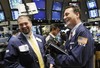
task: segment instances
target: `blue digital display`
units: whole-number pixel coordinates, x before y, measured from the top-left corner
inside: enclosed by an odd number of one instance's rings
[[[60,20],[61,16],[61,13],[56,11],[52,11],[52,20]]]
[[[9,0],[11,10],[12,9],[16,9],[18,4],[22,4],[22,0]]]
[[[53,10],[61,11],[62,7],[62,2],[54,2],[53,5]]]
[[[45,9],[45,1],[35,1],[37,8],[38,9]]]
[[[46,17],[45,11],[40,11],[36,14],[34,14],[34,20],[45,20],[45,16]]]
[[[4,21],[5,20],[4,13],[2,12],[0,12],[0,21]]]
[[[94,10],[89,10],[89,18],[94,18],[99,16],[98,11],[97,9],[92,9]]]
[[[36,26],[32,26],[32,29],[33,33],[37,34],[36,33]]]
[[[87,8],[89,9],[93,9],[97,8],[96,2],[94,1],[87,1]]]
[[[12,14],[12,19],[15,20],[17,19],[19,15],[17,10],[11,12]]]
[[[41,34],[39,26],[40,28],[40,25],[39,25],[35,26],[32,26],[32,29],[33,33],[37,34]]]

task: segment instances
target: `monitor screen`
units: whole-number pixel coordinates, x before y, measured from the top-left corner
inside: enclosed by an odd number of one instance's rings
[[[22,4],[22,0],[9,0],[11,10],[12,9],[17,9],[17,5],[20,4]]]
[[[54,1],[52,10],[54,10],[61,11],[62,7],[62,2],[55,2]]]
[[[80,3],[78,2],[69,2],[69,5],[78,6],[80,6]]]
[[[0,12],[0,21],[4,21],[5,19],[4,13],[2,12]]]
[[[33,33],[37,34],[41,34],[40,27],[39,29],[40,25],[36,25],[38,26],[32,26],[32,29]]]
[[[61,18],[61,13],[56,11],[52,11],[52,20],[60,20]]]
[[[15,20],[17,19],[19,15],[17,10],[13,10],[15,11],[11,11],[12,15],[12,19]]]
[[[37,8],[38,9],[45,9],[45,1],[35,1]]]
[[[32,26],[32,29],[33,33],[37,34],[36,33],[36,26]]]
[[[95,9],[87,11],[89,12],[89,18],[94,18],[99,16],[98,11],[97,9]]]
[[[38,13],[33,15],[35,21],[36,20],[45,20],[46,18],[46,16],[45,11],[40,11],[40,9]]]
[[[96,2],[94,1],[87,1],[87,8],[89,9],[93,9],[97,8]]]

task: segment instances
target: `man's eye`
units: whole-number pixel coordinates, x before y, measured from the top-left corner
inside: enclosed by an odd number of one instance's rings
[[[66,13],[65,16],[68,16],[69,14],[70,13]]]
[[[27,23],[24,24],[27,25]]]
[[[23,24],[18,24],[21,26],[23,26]]]

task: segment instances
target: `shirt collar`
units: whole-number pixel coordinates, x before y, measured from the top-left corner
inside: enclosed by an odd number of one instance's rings
[[[81,23],[82,25],[82,22],[79,23],[70,31],[73,32],[78,28]]]
[[[31,37],[29,36],[31,35],[27,34],[21,33],[27,38]],[[33,32],[31,32],[32,37],[33,36]]]
[[[16,37],[16,35],[13,35],[13,37]]]
[[[74,36],[76,32],[76,30],[79,26],[79,25],[83,23],[81,22],[79,23],[71,30],[72,34],[72,36]]]
[[[54,39],[55,37],[52,33],[49,33]]]

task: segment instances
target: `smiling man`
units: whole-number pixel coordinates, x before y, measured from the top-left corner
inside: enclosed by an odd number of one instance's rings
[[[19,16],[18,20],[17,20],[20,31],[20,34],[18,36],[14,37],[12,37],[9,41],[5,55],[4,59],[5,63],[4,61],[5,65],[5,68],[47,68],[46,64],[46,60],[45,47],[45,40],[43,36],[35,34],[32,32],[32,24],[31,20],[28,16],[24,15],[20,16]],[[54,63],[52,57],[48,56],[50,65],[50,68],[52,68],[52,67]]]
[[[66,40],[65,49],[67,50],[68,54],[69,55],[59,54],[57,57],[59,63],[62,67],[63,68],[93,68],[93,62],[94,46],[94,41],[92,36],[88,29],[86,29],[86,28],[82,23],[81,19],[80,18],[80,8],[77,6],[70,6],[66,7],[66,8],[64,12],[64,19],[67,26],[68,27],[71,29],[70,36],[69,34],[69,38],[70,39]]]

